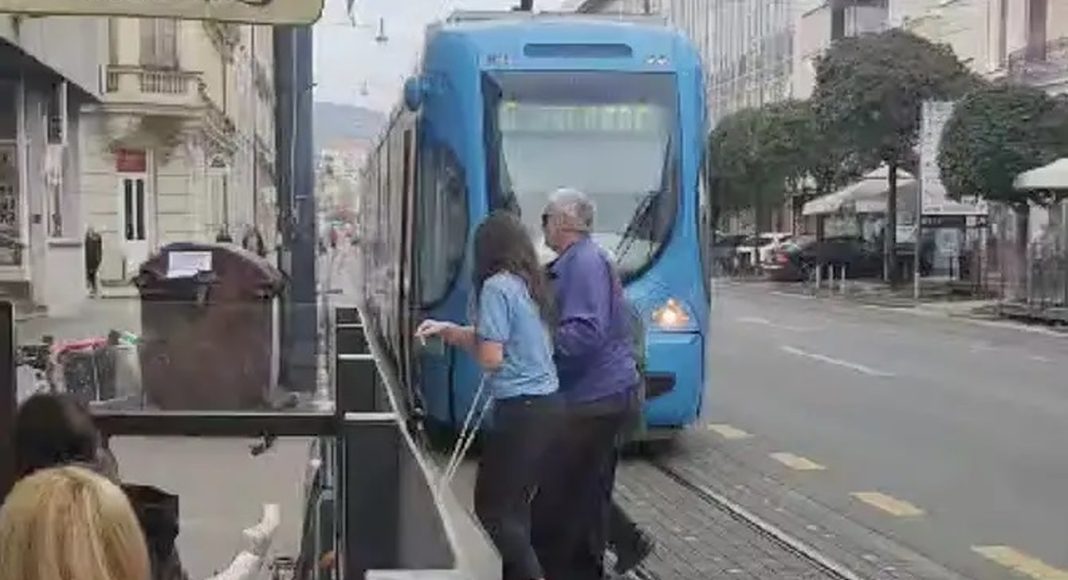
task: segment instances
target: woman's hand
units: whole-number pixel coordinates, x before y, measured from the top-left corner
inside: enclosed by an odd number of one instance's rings
[[[418,327],[415,334],[416,338],[424,341],[428,338],[437,336],[446,342],[451,344],[454,341],[450,340],[452,333],[451,331],[456,328],[455,324],[450,322],[427,319],[422,322]]]

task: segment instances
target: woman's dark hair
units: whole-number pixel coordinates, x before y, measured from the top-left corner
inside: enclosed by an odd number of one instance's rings
[[[61,394],[38,394],[27,399],[20,407],[14,420],[14,438],[16,473],[20,478],[41,469],[74,463],[96,464],[100,458],[99,451],[102,446],[101,437],[87,408],[71,397]]]
[[[479,296],[485,280],[499,272],[508,272],[522,279],[544,322],[552,328],[555,324],[555,313],[553,297],[547,278],[540,264],[532,241],[523,225],[513,213],[502,211],[495,211],[478,226],[475,234],[473,280],[475,295]]]

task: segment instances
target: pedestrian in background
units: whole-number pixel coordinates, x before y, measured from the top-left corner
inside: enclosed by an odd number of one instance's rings
[[[549,447],[558,440],[557,426],[564,406],[557,394],[558,382],[554,365],[551,332],[554,325],[554,310],[551,290],[538,261],[534,246],[520,221],[512,214],[499,212],[488,217],[477,229],[474,242],[474,326],[466,326],[431,320],[423,321],[416,334],[422,338],[439,336],[447,343],[471,351],[485,373],[485,386],[493,400],[492,425],[486,430],[475,488],[475,512],[501,554],[504,580],[537,580],[557,577],[545,572],[531,542],[531,500],[540,484]]]
[[[84,248],[87,286],[92,296],[99,296],[98,273],[102,260],[102,237],[91,225],[86,231],[84,243]]]

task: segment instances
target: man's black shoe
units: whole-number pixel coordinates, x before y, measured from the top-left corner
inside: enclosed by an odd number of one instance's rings
[[[613,570],[618,574],[623,575],[638,565],[648,557],[655,550],[655,543],[651,537],[642,531],[638,531],[632,547],[628,550],[621,550],[617,551],[617,559]]]

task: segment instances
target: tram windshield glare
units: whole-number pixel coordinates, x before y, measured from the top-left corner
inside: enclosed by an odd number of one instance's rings
[[[559,187],[573,187],[589,195],[597,209],[592,237],[615,257],[622,275],[628,278],[650,264],[667,238],[677,205],[676,172],[677,160],[672,143],[676,125],[674,75],[668,74],[605,72],[508,72],[487,74],[484,84],[491,198],[494,206],[516,210],[537,240],[541,239],[540,216],[549,194]],[[552,253],[540,243],[544,258]]]

